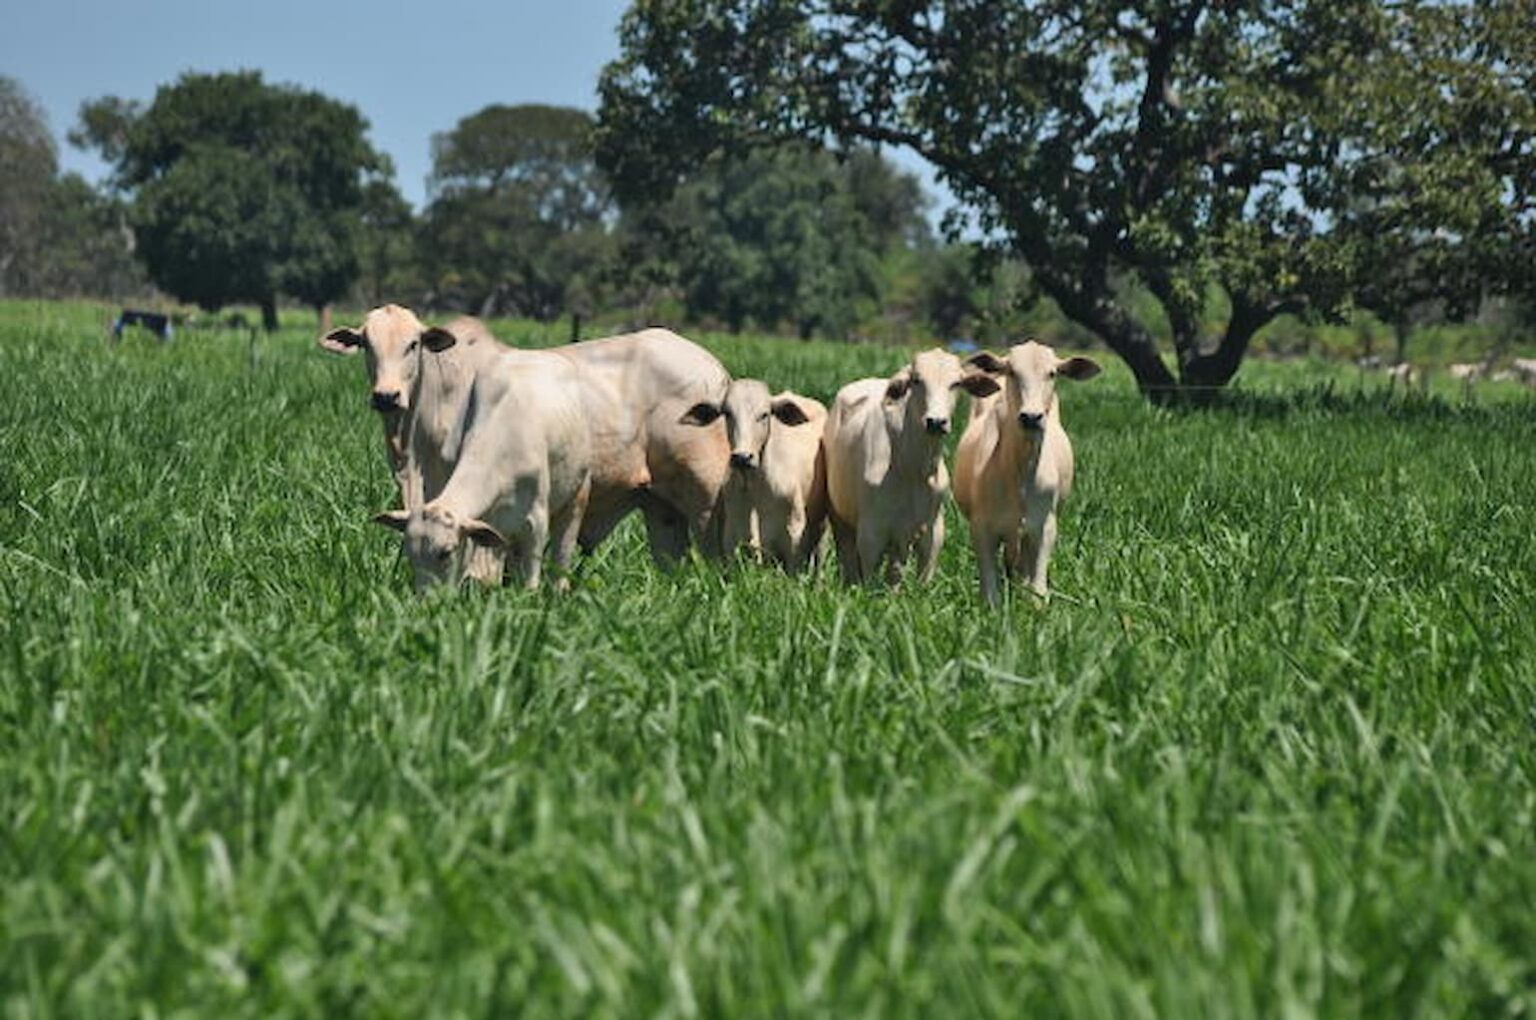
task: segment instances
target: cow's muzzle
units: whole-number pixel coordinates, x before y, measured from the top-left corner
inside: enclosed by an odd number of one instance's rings
[[[756,465],[756,460],[755,455],[749,452],[737,451],[730,454],[730,463],[732,468],[740,470],[753,469]]]
[[[924,419],[925,430],[931,435],[946,435],[950,430],[950,421],[946,418],[937,418],[929,417]]]
[[[1035,432],[1043,430],[1046,416],[1042,413],[1037,413],[1021,412],[1018,416],[1019,423],[1025,430]]]
[[[400,393],[396,390],[374,390],[371,396],[371,404],[374,410],[381,412],[395,411],[400,409]]]

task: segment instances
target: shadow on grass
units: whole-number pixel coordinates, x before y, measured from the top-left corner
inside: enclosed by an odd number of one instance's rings
[[[1300,416],[1376,417],[1400,422],[1437,422],[1479,425],[1536,424],[1536,400],[1520,399],[1483,403],[1451,399],[1437,393],[1343,386],[1330,381],[1286,391],[1232,388],[1179,393],[1157,404],[1172,415],[1223,415],[1266,420],[1282,420]]]

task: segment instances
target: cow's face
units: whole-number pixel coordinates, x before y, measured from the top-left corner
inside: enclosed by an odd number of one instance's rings
[[[1052,348],[1033,341],[1013,346],[1002,359],[985,351],[975,355],[967,362],[973,368],[1001,382],[1005,393],[1007,413],[1028,433],[1042,432],[1056,401],[1056,384],[1058,379],[1088,380],[1099,374],[1101,366],[1085,357],[1058,358]]]
[[[504,550],[506,542],[495,529],[479,520],[461,518],[445,507],[429,504],[413,512],[393,511],[376,515],[375,522],[403,533],[403,551],[411,563],[417,591],[445,585],[456,586],[464,581],[470,557],[475,545]]]
[[[933,349],[916,354],[910,363],[888,381],[886,396],[888,405],[904,401],[904,416],[908,425],[918,427],[936,443],[951,430],[955,400],[958,391],[964,390],[980,397],[996,392],[997,384],[982,372],[965,372],[957,356],[938,349]]]
[[[387,305],[369,312],[360,329],[340,328],[320,338],[319,346],[334,353],[351,354],[360,350],[364,352],[371,385],[370,404],[377,412],[388,414],[408,410],[420,365],[423,351],[440,352],[456,343],[453,334],[436,327],[425,327],[409,309],[394,305]]]
[[[765,447],[775,422],[792,428],[810,422],[809,414],[794,396],[785,392],[772,397],[766,384],[758,380],[735,380],[729,386],[721,403],[702,402],[693,406],[682,418],[683,424],[708,425],[720,418],[724,419],[730,451],[730,461],[733,471],[751,471],[761,467]]]

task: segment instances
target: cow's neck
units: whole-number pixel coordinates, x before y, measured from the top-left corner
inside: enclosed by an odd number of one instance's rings
[[[898,474],[906,478],[928,479],[934,476],[942,462],[943,442],[929,439],[921,419],[921,415],[910,410],[911,404],[909,400],[909,411],[904,415],[901,433],[889,437],[892,443],[892,463]]]
[[[1010,462],[1031,466],[1038,460],[1043,444],[1044,430],[1031,434],[1019,425],[1016,414],[1011,413],[1006,401],[999,401],[994,411],[994,422],[999,434],[999,450]],[[1055,409],[1047,413],[1046,428],[1050,427],[1050,421]]]

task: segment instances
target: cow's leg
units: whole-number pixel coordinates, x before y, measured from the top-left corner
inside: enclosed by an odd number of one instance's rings
[[[1002,544],[998,535],[985,530],[976,524],[972,526],[972,545],[978,563],[981,595],[988,605],[997,606],[999,599],[999,546]]]
[[[1024,532],[1022,527],[1016,525],[1012,534],[1004,536],[1002,540],[1002,555],[1004,571],[1010,581],[1015,580],[1021,576],[1024,539]]]
[[[541,578],[543,557],[550,533],[550,522],[547,505],[542,501],[530,510],[518,549],[518,568],[524,589],[533,590],[538,588]]]
[[[844,583],[851,584],[858,583],[861,578],[856,532],[853,527],[833,517],[831,522],[838,559],[840,575]]]
[[[1030,588],[1037,595],[1043,598],[1048,595],[1047,574],[1049,561],[1056,541],[1055,499],[1053,495],[1030,502],[1026,507],[1021,565],[1022,571],[1027,575]]]
[[[868,523],[867,520],[859,526],[857,537],[857,559],[861,579],[867,584],[872,584],[876,581],[881,563],[887,550],[887,537],[884,532]],[[894,566],[895,557],[891,559]]]
[[[945,536],[945,523],[941,508],[931,525],[923,529],[916,539],[919,567],[919,580],[926,585],[932,578],[936,570],[939,554],[942,548]]]
[[[752,538],[753,524],[751,507],[745,495],[740,492],[733,492],[722,498],[722,508],[720,519],[721,542],[720,547],[721,555],[728,558],[738,553],[743,545],[750,545]]]
[[[551,526],[554,564],[558,571],[554,586],[558,591],[568,591],[570,586],[570,567],[575,551],[591,489],[590,480],[586,480],[582,485],[567,507],[563,509]]]
[[[671,569],[686,555],[689,544],[689,523],[687,518],[668,503],[650,494],[642,505],[650,551],[654,564],[664,569]]]

